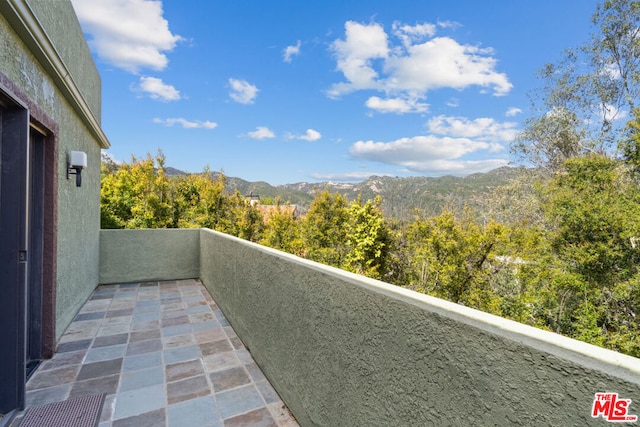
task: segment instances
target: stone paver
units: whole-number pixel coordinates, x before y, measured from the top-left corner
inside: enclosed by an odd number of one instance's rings
[[[105,285],[98,287],[61,338],[54,358],[43,363],[27,383],[27,407],[98,393],[107,393],[99,427],[150,426],[168,427],[209,426],[294,426],[298,425],[278,395],[259,369],[205,288],[196,280],[175,281]]]

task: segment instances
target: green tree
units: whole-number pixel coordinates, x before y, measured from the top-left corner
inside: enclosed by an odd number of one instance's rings
[[[620,162],[600,154],[567,160],[564,173],[559,173],[545,190],[544,208],[550,224],[547,250],[542,253],[537,263],[524,267],[523,271],[540,289],[537,311],[541,322],[555,331],[598,345],[638,354],[637,338],[640,331],[636,317],[640,312],[638,292],[640,253],[636,240],[640,232],[640,188],[630,179],[626,169]],[[624,341],[634,336],[632,342]]]
[[[264,224],[262,216],[255,207],[250,204],[240,192],[236,189],[235,193],[228,198],[229,202],[223,217],[218,223],[217,230],[247,240],[255,242],[259,241],[261,232]]]
[[[620,118],[636,109],[635,102],[640,94],[640,2],[625,0],[607,0],[598,5],[592,19],[593,29],[590,40],[579,48],[567,50],[558,64],[546,64],[539,73],[545,84],[542,90],[536,91],[533,100],[533,117],[527,120],[524,130],[519,134],[512,146],[512,152],[537,166],[548,168],[552,172],[563,166],[566,159],[595,153],[608,154],[615,152],[624,128]]]
[[[347,252],[347,236],[345,227],[348,219],[347,201],[343,196],[337,193],[332,194],[327,190],[316,192],[316,194],[302,223],[302,235],[305,247],[305,257],[319,262],[338,267],[342,266]]]
[[[385,277],[392,246],[392,238],[381,210],[382,199],[378,196],[373,201],[369,200],[363,204],[361,198],[351,203],[348,212],[348,220],[346,224],[347,246],[344,269],[374,278],[381,279]]]
[[[154,158],[149,153],[146,159],[140,160],[133,157],[131,164],[122,164],[115,172],[111,171],[109,165],[104,166],[102,170],[103,175],[101,191],[101,227],[106,228],[164,228],[172,225],[173,215],[169,187],[169,179],[164,173],[165,155],[159,150]]]
[[[229,203],[228,196],[225,192],[225,175],[219,174],[216,178],[206,167],[202,174],[191,174],[184,176],[177,176],[172,180],[174,212],[173,226],[179,228],[201,227],[213,229],[217,229],[221,218],[225,216]]]
[[[409,226],[407,237],[408,246],[411,256],[411,280],[410,285],[413,289],[458,303],[493,313],[498,313],[499,298],[491,286],[491,277],[500,269],[504,268],[504,263],[496,260],[497,256],[504,255],[503,251],[505,235],[505,227],[492,221],[482,228],[474,219],[472,213],[467,208],[462,212],[461,218],[457,219],[454,211],[444,208],[440,216],[425,218],[416,218]]]
[[[299,223],[291,209],[286,209],[281,206],[278,199],[276,200],[276,208],[268,213],[265,223],[260,243],[267,246],[290,253],[297,255],[302,255],[304,246],[301,235]]]

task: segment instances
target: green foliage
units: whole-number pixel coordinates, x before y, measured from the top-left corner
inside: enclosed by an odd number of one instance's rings
[[[101,227],[106,228],[163,228],[171,225],[172,217],[169,189],[169,181],[163,170],[165,159],[164,155],[159,151],[154,159],[150,154],[145,160],[132,159],[132,164],[122,164],[117,170],[113,170],[113,165],[105,164],[101,172],[103,173],[101,195]]]
[[[317,193],[310,206],[302,226],[302,236],[306,252],[305,256],[312,260],[335,266],[342,266],[347,252],[347,239],[346,226],[349,216],[346,199],[338,193],[331,194],[327,189]]]
[[[174,206],[174,218],[173,225],[179,228],[202,227],[213,229],[217,229],[221,220],[226,214],[229,201],[224,191],[225,177],[221,174],[216,180],[207,169],[201,174],[193,174],[175,177],[173,182]]]
[[[346,224],[347,250],[344,269],[378,279],[383,278],[386,274],[388,260],[392,243],[390,234],[380,207],[382,199],[378,197],[373,201],[369,200],[363,204],[361,198],[351,203],[348,212],[348,220]]]
[[[277,204],[276,209],[269,212],[261,239],[260,243],[267,246],[297,255],[302,255],[304,246],[301,235],[299,223],[291,210],[287,210]]]
[[[634,165],[602,155],[574,156],[564,161],[553,176],[533,173],[497,188],[482,209],[487,215],[482,215],[454,200],[437,215],[416,214],[412,221],[389,220],[383,215],[381,198],[348,200],[345,196],[325,190],[316,192],[306,215],[299,219],[276,198],[274,209],[260,211],[249,203],[239,191],[228,192],[225,175],[212,173],[207,169],[201,174],[166,176],[164,155],[160,151],[156,156],[119,165],[106,161],[102,165],[101,217],[104,228],[187,227],[207,227],[370,277],[384,280],[438,297],[640,357],[640,327],[637,321],[640,307],[640,183],[630,175]],[[639,128],[637,117],[629,128]]]
[[[640,3],[627,0],[607,0],[598,6],[592,20],[593,26],[591,40],[577,49],[568,49],[559,63],[545,65],[540,72],[545,86],[533,94],[534,116],[526,121],[525,128],[518,136],[512,146],[513,153],[535,165],[547,168],[552,172],[559,170],[567,159],[592,153],[606,154],[616,151],[624,129],[620,124],[621,112],[633,113],[640,91]]]
[[[149,155],[143,160],[132,158],[131,164],[116,165],[104,161],[102,167],[101,204],[101,228],[177,228],[204,227],[228,233],[248,240],[257,241],[263,225],[261,215],[245,199],[240,193],[229,194],[225,192],[225,177],[221,174],[215,176],[207,169],[201,174],[179,175],[169,179],[165,173],[165,155],[159,150],[155,158]]]
[[[627,134],[621,145],[621,152],[626,163],[630,168],[631,174],[637,182],[640,182],[640,109],[633,109],[633,118],[627,125]]]
[[[503,263],[496,260],[496,256],[501,255],[505,242],[506,227],[493,221],[483,227],[478,224],[469,210],[465,209],[461,214],[461,218],[457,219],[453,210],[445,208],[439,216],[427,218],[416,218],[409,226],[407,237],[409,250],[412,255],[411,264],[411,280],[409,284],[414,289],[472,307],[496,313],[498,300],[490,284],[490,278],[499,270],[503,268]]]
[[[555,330],[594,344],[601,345],[620,341],[620,334],[639,333],[635,317],[640,309],[637,293],[638,268],[640,260],[640,250],[634,242],[640,232],[640,189],[629,177],[625,168],[617,161],[604,156],[593,155],[567,161],[565,168],[566,172],[558,175],[546,190],[545,211],[552,225],[552,230],[549,235],[549,249],[553,257],[555,275],[550,277],[546,286],[550,287],[555,300],[547,300],[556,312],[555,320],[549,323]]]

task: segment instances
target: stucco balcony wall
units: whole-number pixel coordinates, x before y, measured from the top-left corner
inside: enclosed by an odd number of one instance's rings
[[[100,230],[100,284],[106,284],[195,278],[199,277],[200,263],[200,229],[143,229],[139,230]]]
[[[199,276],[255,359],[301,425],[533,425],[601,425],[605,420],[591,418],[594,393],[599,392],[617,392],[621,398],[633,399],[630,414],[640,414],[640,360],[377,281],[352,274],[203,228],[199,237]],[[122,231],[101,242],[102,251],[108,251],[130,232]],[[166,244],[166,259],[171,263],[177,248]],[[163,256],[157,244],[149,240],[155,259]],[[139,233],[138,250],[144,250],[144,240]],[[119,257],[126,258],[125,246],[119,248]],[[186,235],[194,230],[171,230]],[[167,238],[172,240],[178,240],[167,230]],[[141,261],[138,268],[148,270]],[[103,258],[102,263],[116,261]]]

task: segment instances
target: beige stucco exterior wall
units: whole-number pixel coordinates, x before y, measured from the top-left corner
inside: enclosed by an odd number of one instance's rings
[[[57,210],[57,246],[56,250],[57,268],[56,281],[57,293],[56,320],[56,338],[61,335],[98,283],[99,267],[99,230],[100,142],[78,113],[78,108],[64,91],[61,82],[55,79],[41,52],[34,51],[33,43],[24,42],[24,35],[17,32],[21,22],[13,16],[9,18],[4,15],[12,3],[2,0],[3,14],[0,19],[0,70],[58,125],[59,132],[56,136],[58,145]],[[68,0],[18,0],[12,2],[34,14],[66,68],[68,81],[79,89],[79,95],[88,105],[94,120],[100,121],[101,81],[71,4]],[[82,173],[82,187],[76,188],[74,179],[66,179],[67,155],[72,150],[87,152],[88,166]]]

